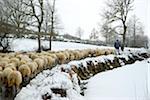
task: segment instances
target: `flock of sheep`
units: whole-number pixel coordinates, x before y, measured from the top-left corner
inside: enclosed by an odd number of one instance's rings
[[[46,69],[50,69],[58,64],[63,64],[73,60],[78,60],[83,59],[87,57],[94,57],[102,55],[106,55],[114,53],[114,49],[87,49],[83,50],[74,50],[56,51],[50,51],[38,53],[34,52],[22,53],[7,53],[9,54],[0,53],[0,88],[4,87],[9,90],[10,89],[15,89],[16,94],[17,92],[22,86],[27,84],[28,83],[30,79],[34,78],[37,74]]]

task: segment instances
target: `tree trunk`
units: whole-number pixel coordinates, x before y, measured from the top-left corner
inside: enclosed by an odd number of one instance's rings
[[[134,42],[133,47],[137,46],[136,45],[136,39],[135,41],[136,35],[136,31],[135,27],[136,27],[134,22],[134,28],[132,29],[134,29],[133,33],[134,31],[133,35],[133,39],[134,37],[133,44]]]
[[[52,46],[51,43],[51,39],[52,37],[50,32],[49,44],[49,50],[53,49],[50,47]]]
[[[124,52],[125,43],[126,39],[126,35],[127,25],[126,27],[125,22],[123,26],[125,27],[123,27],[124,29],[123,34],[123,38],[122,49]]]
[[[38,32],[38,51],[36,52],[41,52],[41,43],[40,36],[41,26],[39,24],[38,30],[39,34]]]
[[[52,40],[51,41],[54,31],[54,12],[52,12],[51,21],[51,29],[49,41],[49,47],[50,51],[52,48],[52,42],[51,44]]]

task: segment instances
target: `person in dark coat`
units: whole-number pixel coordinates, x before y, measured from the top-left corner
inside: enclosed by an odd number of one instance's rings
[[[118,39],[117,39],[114,44],[115,50],[116,48],[116,53],[117,55],[120,54],[119,48],[120,50],[121,45]]]

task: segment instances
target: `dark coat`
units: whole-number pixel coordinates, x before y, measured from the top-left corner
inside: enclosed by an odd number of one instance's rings
[[[114,43],[114,47],[117,49],[119,49],[120,45],[121,46],[119,41],[117,41]]]

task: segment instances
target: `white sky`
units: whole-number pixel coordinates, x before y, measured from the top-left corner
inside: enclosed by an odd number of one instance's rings
[[[75,35],[77,27],[81,27],[84,31],[84,38],[89,38],[89,35],[91,31],[94,27],[97,27],[98,22],[101,22],[100,12],[101,13],[103,12],[104,4],[104,2],[107,0],[57,0],[57,8],[58,12],[57,12],[61,21],[63,26],[64,26],[64,29],[62,33],[68,33],[74,35]],[[148,25],[150,22],[150,20],[148,20],[148,16],[150,19],[150,0],[135,0],[135,2],[134,6],[135,10],[131,13],[134,14],[134,13],[136,14],[139,19],[140,17],[141,22],[144,24],[145,28],[145,34],[149,35],[150,38],[150,24],[148,27]],[[149,4],[149,8],[148,6]]]

